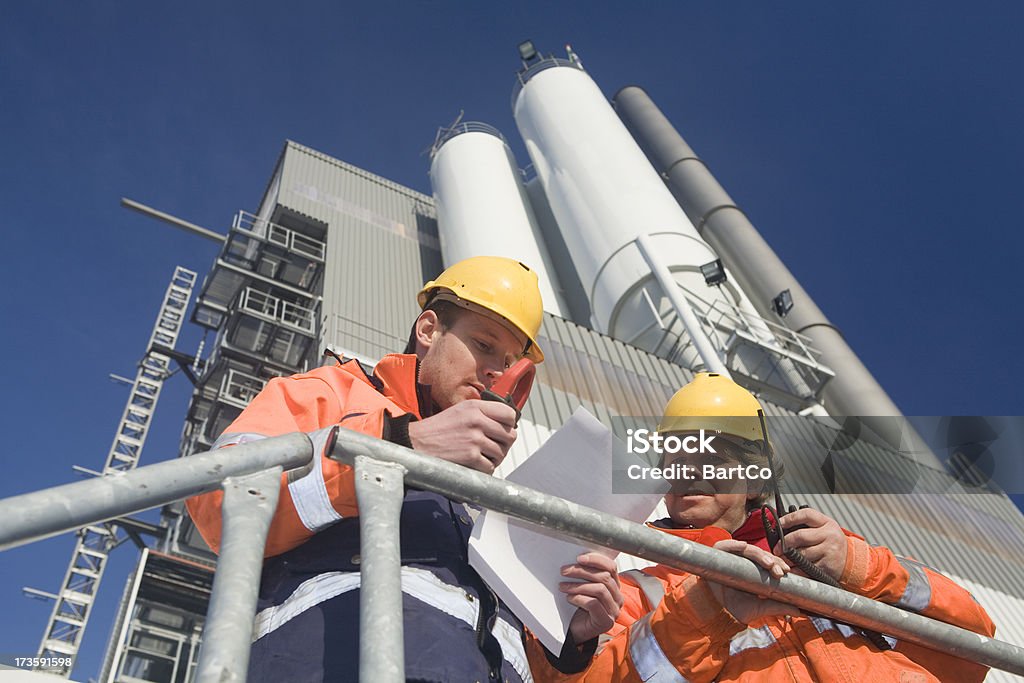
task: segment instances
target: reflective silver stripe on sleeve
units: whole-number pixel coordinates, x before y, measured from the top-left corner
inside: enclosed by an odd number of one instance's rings
[[[289,477],[288,489],[295,508],[304,526],[311,531],[318,531],[342,519],[341,515],[334,509],[327,492],[322,470],[323,454],[332,426],[308,433],[314,449],[313,468],[305,475],[293,480]]]
[[[645,573],[642,569],[634,569],[619,573],[620,576],[625,575],[632,579],[641,589],[645,595],[652,610],[658,606],[665,594],[665,588],[662,582],[657,578]]]
[[[836,622],[831,619],[823,617],[809,617],[812,623],[820,635],[830,630],[835,630],[843,637],[847,639],[856,636],[863,638],[863,634],[850,626],[846,624]],[[890,636],[882,634],[882,638],[889,644],[890,648],[895,648],[898,640]]]
[[[215,450],[227,446],[244,444],[266,439],[266,436],[258,433],[222,433],[211,446],[211,450]]]
[[[931,599],[931,586],[922,565],[906,558],[897,557],[897,562],[909,573],[908,582],[903,594],[896,604],[897,607],[916,612],[926,609]]]
[[[647,683],[689,683],[687,679],[680,674],[666,655],[654,635],[650,625],[650,620],[652,613],[649,613],[632,624],[629,633],[629,653],[635,668],[641,680]]]
[[[848,639],[854,635],[859,635],[853,628],[848,625],[836,622],[831,619],[823,617],[810,617],[810,620],[820,635],[827,631],[832,630],[838,631],[841,636]]]
[[[729,652],[730,656],[734,656],[743,651],[751,649],[764,649],[775,645],[777,641],[771,631],[767,626],[762,626],[757,628],[749,628],[733,636],[730,642],[730,647]]]

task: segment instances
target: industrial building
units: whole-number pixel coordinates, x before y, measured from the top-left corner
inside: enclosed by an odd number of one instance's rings
[[[565,59],[526,52],[512,92],[513,112],[531,159],[515,159],[503,133],[483,124],[458,122],[440,131],[431,152],[431,197],[292,141],[286,142],[254,212],[235,212],[217,259],[204,278],[180,269],[161,310],[143,367],[104,474],[136,466],[149,416],[171,362],[192,369],[196,385],[182,432],[181,457],[206,450],[268,380],[334,361],[322,351],[360,360],[368,369],[385,354],[402,350],[417,309],[414,293],[448,264],[472,255],[504,255],[528,263],[539,273],[547,311],[539,342],[547,354],[519,426],[519,439],[499,471],[507,472],[540,446],[581,405],[609,426],[616,417],[657,416],[673,392],[703,369],[729,374],[760,397],[778,426],[774,435],[795,481],[821,481],[822,440],[812,420],[853,415],[899,417],[898,409],[695,154],[639,88],[624,88],[610,104],[570,51]],[[850,462],[862,463],[876,483],[910,467],[924,467],[944,493],[871,495],[870,483],[848,496],[789,485],[790,492],[869,539],[934,566],[971,590],[997,623],[999,639],[1024,645],[1024,516],[1003,495],[962,490],[900,420],[863,420],[868,437],[849,448]],[[142,530],[155,536],[126,587],[99,678],[102,683],[147,681],[186,683],[195,669],[215,560],[178,503],[164,508],[161,528]],[[40,653],[75,655],[110,545],[111,528],[103,525],[82,531]],[[201,358],[188,358],[174,349],[177,331],[186,322],[208,329],[216,338]],[[1015,680],[1011,675],[993,671],[988,680]]]

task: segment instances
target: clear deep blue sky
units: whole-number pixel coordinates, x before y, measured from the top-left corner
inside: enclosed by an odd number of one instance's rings
[[[1022,415],[1019,293],[1024,164],[1023,4],[984,1],[969,3],[736,3],[372,3],[142,3],[87,2],[6,3],[0,14],[0,198],[3,249],[0,346],[5,361],[1,421],[5,444],[0,497],[77,479],[70,465],[101,468],[127,394],[107,374],[132,375],[175,264],[207,272],[215,246],[117,206],[123,195],[224,233],[237,209],[255,210],[285,139],[292,139],[429,194],[427,149],[437,128],[461,112],[504,130],[522,166],[528,162],[508,108],[520,40],[531,37],[545,53],[570,43],[608,97],[625,84],[642,84],[765,236],[907,415]],[[73,545],[67,535],[0,555],[0,652],[31,656],[38,645],[50,606],[20,596],[23,584],[56,591]],[[137,553],[128,547],[117,550],[74,677],[96,676],[117,598]],[[143,462],[174,456],[189,389],[184,377],[168,382]],[[180,347],[193,352],[199,336],[190,330]]]

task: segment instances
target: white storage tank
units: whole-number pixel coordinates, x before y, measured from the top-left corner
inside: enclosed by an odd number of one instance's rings
[[[443,131],[433,149],[430,174],[438,220],[438,228],[443,260],[446,267],[468,257],[486,255],[502,256],[515,259],[527,265],[537,273],[545,311],[566,318],[567,309],[538,226],[524,189],[521,174],[510,150],[500,132],[486,124],[465,122]]]
[[[710,304],[718,298],[746,308],[745,296],[730,282],[721,287],[708,287],[699,267],[718,258],[689,221],[594,82],[575,61],[546,58],[522,72],[513,97],[513,112],[520,132],[590,300],[594,325],[600,331],[652,350],[667,339],[652,311],[652,304],[666,318],[669,305],[635,242],[640,235],[649,235],[652,246],[678,283]]]

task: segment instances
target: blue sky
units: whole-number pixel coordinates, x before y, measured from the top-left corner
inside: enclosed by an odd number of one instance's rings
[[[0,198],[3,244],[0,348],[6,361],[0,423],[6,441],[0,497],[74,480],[71,464],[101,468],[127,394],[107,373],[132,376],[173,268],[180,264],[205,274],[217,247],[117,206],[123,195],[224,233],[237,209],[254,210],[285,139],[292,139],[429,194],[427,149],[437,128],[464,114],[504,130],[521,165],[528,163],[508,108],[520,40],[530,37],[546,53],[570,43],[608,97],[627,83],[643,86],[753,221],[907,415],[1024,415],[1019,309],[1024,121],[1024,49],[1019,38],[1024,5],[1008,2],[869,3],[822,3],[506,3],[279,3],[8,3],[0,13]],[[64,537],[4,553],[0,561],[0,652],[31,656],[38,644],[50,607],[20,595],[22,585],[57,589],[73,543]],[[116,551],[75,677],[96,676],[112,613],[136,553],[127,547]],[[169,381],[142,461],[153,462],[174,455],[189,388],[183,377]],[[179,347],[194,352],[199,333],[190,330]]]

